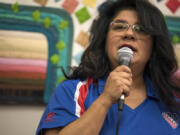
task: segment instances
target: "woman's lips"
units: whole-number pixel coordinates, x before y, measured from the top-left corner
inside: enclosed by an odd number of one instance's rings
[[[128,44],[124,44],[120,46],[119,49],[123,47],[127,47],[131,49],[133,50],[131,51],[136,51],[138,50],[131,45]]]

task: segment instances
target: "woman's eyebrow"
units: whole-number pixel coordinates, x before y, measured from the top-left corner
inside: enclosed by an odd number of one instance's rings
[[[116,19],[112,22],[118,23],[120,22],[123,23],[128,23],[126,20]],[[140,25],[142,23],[139,22],[134,23]]]
[[[127,21],[119,19],[117,19],[112,22],[120,23],[119,22],[123,23],[127,23]]]

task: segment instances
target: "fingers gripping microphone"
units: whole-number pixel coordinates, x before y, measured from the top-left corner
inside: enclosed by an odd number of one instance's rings
[[[118,57],[119,65],[124,65],[129,66],[132,58],[133,58],[133,53],[132,49],[131,49],[128,47],[123,47],[119,49],[117,53]],[[125,95],[123,93],[118,101],[118,109],[122,111],[123,108]]]

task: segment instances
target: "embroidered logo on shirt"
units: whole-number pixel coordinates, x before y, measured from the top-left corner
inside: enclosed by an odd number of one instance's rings
[[[172,128],[175,129],[178,127],[178,115],[176,113],[164,112],[162,114],[163,118],[167,121]]]
[[[54,112],[50,112],[46,115],[45,122],[54,121],[53,117],[56,115]]]

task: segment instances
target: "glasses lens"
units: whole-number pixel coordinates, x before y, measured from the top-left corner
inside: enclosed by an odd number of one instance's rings
[[[145,32],[142,26],[138,25],[134,25],[133,28],[133,29],[135,32],[145,34]]]
[[[127,25],[127,24],[119,22],[116,22],[112,23],[112,29],[116,31],[121,31],[126,30],[128,26]]]

